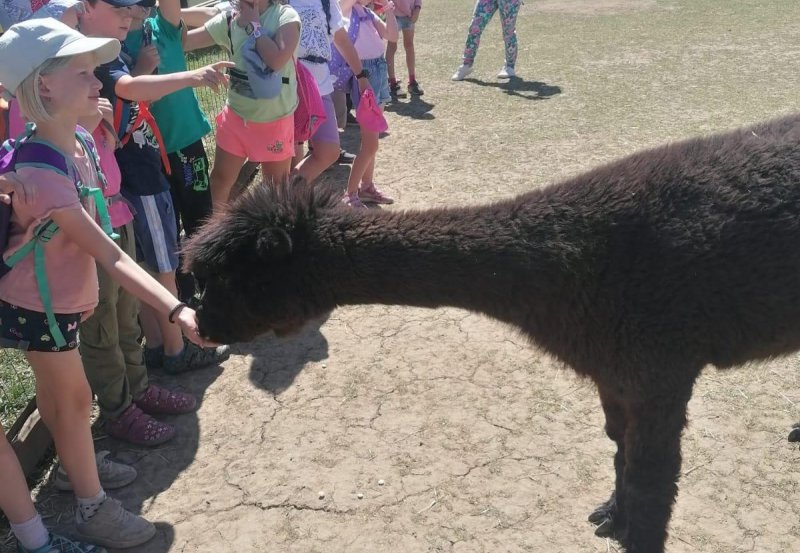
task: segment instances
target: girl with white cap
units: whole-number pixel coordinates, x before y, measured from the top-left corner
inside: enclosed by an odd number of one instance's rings
[[[0,281],[0,339],[7,346],[22,348],[36,378],[37,406],[54,439],[56,449],[77,496],[76,529],[81,539],[109,547],[122,548],[139,546],[156,534],[153,524],[125,510],[117,501],[107,497],[99,481],[90,426],[91,394],[77,347],[77,327],[81,319],[89,315],[99,299],[95,261],[132,293],[177,323],[188,339],[202,345],[194,312],[176,299],[117,247],[82,205],[79,185],[96,187],[100,179],[88,152],[76,136],[78,118],[97,112],[101,84],[93,74],[97,65],[116,59],[121,48],[117,39],[89,38],[50,17],[12,25],[0,38],[0,79],[7,92],[16,96],[24,116],[35,124],[34,139],[62,152],[70,167],[69,176],[46,167],[17,166],[15,179],[25,182],[36,193],[11,196],[13,210],[5,259],[29,242],[41,223],[50,220],[60,227],[42,246],[54,316],[64,346],[57,345],[35,280],[33,255],[24,256]],[[0,427],[0,508],[9,520],[21,552],[96,552],[104,550],[48,534],[33,505],[19,464]]]

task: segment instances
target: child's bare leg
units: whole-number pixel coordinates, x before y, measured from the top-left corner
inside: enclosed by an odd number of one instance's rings
[[[390,83],[396,81],[395,64],[395,57],[397,50],[397,42],[387,42],[387,46],[385,55],[387,63],[388,79]],[[405,38],[405,29],[403,32]]]
[[[361,144],[360,149],[353,163],[348,181],[347,190],[347,194],[356,194],[361,183],[367,171],[372,166],[374,171],[374,161],[379,145],[379,136],[377,132],[369,131],[361,128]]]
[[[0,495],[0,509],[12,524],[18,524],[29,520],[34,517],[36,513],[24,475],[15,452],[6,438],[4,428],[0,424],[0,487],[3,491]]]
[[[335,163],[339,156],[341,146],[337,143],[323,142],[316,142],[312,140],[314,149],[312,153],[301,161],[297,166],[297,173],[307,182],[312,182],[326,169]]]
[[[415,81],[415,60],[414,37],[414,29],[403,29],[402,33],[403,37],[403,42],[405,53],[406,62],[408,70],[409,81]],[[388,54],[388,47],[387,52]],[[387,60],[388,62],[388,55]]]
[[[361,185],[369,185],[374,184],[374,172],[376,159],[377,155],[377,150],[369,162],[365,171],[361,179]]]
[[[60,460],[73,485],[76,496],[80,498],[89,498],[97,496],[101,490],[96,464],[94,446],[90,429],[91,391],[85,376],[84,370],[77,348],[69,351],[56,353],[26,352],[26,358],[33,369],[36,379],[36,390],[37,406],[44,422],[52,434]]]
[[[229,201],[232,189],[238,176],[239,172],[246,161],[246,159],[227,152],[218,147],[215,149],[215,157],[213,167],[210,176],[210,182],[212,201],[212,205],[215,209]]]
[[[281,184],[287,182],[291,168],[292,158],[279,161],[265,162],[261,164],[264,183],[269,184]]]

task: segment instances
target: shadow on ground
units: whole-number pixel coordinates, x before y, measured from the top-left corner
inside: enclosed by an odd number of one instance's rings
[[[417,96],[411,96],[408,101],[402,101],[398,100],[391,102],[384,107],[385,111],[394,113],[401,116],[422,120],[431,120],[435,118],[432,112],[435,105],[425,101],[421,98]]]
[[[116,490],[107,490],[108,495],[122,502],[123,506],[133,513],[140,514],[146,511],[148,502],[172,486],[181,473],[192,464],[198,451],[199,435],[198,416],[196,412],[179,416],[158,418],[175,425],[177,430],[176,437],[168,443],[152,448],[138,447],[107,437],[100,422],[95,423],[93,430],[96,451],[110,450],[113,458],[134,466],[138,473],[137,480],[129,486]],[[47,525],[53,532],[74,537],[74,497],[72,493],[60,492],[49,483],[41,488],[34,498],[37,506]],[[219,365],[178,376],[172,376],[151,372],[150,381],[172,389],[178,389],[192,393],[198,400],[198,407],[202,404],[207,388],[216,380],[223,370]],[[175,535],[172,524],[148,518],[156,525],[157,533],[149,542],[135,549],[137,553],[165,553],[171,550]],[[117,551],[109,549],[110,553]]]
[[[254,385],[273,394],[279,394],[291,386],[299,373],[309,362],[320,361],[328,358],[328,343],[320,328],[327,320],[327,316],[308,324],[300,333],[291,336],[280,338],[271,333],[250,342],[236,345],[236,354],[252,355],[249,378]]]
[[[509,95],[531,100],[544,100],[561,93],[562,91],[561,87],[538,81],[528,81],[519,77],[514,77],[504,81],[484,81],[473,78],[466,78],[465,82],[485,87],[497,88]]]

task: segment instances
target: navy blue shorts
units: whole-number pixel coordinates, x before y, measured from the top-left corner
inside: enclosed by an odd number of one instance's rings
[[[28,351],[43,352],[63,352],[78,348],[78,327],[83,313],[67,314],[55,314],[57,324],[65,339],[66,345],[62,347],[58,347],[50,333],[45,313],[28,310],[0,300],[0,346]]]
[[[175,211],[170,190],[158,194],[145,196],[139,196],[123,193],[124,197],[133,205],[135,212],[133,224],[136,244],[137,261],[144,263],[149,270],[155,273],[167,273],[175,271],[178,266],[178,241]]]

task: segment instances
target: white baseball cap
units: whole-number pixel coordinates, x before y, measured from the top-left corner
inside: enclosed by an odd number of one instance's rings
[[[120,52],[120,43],[115,39],[87,37],[79,32],[52,18],[41,18],[22,22],[11,26],[0,36],[0,76],[0,82],[10,94],[14,94],[21,83],[40,66],[51,58],[71,56],[95,51],[99,65],[116,59]]]

